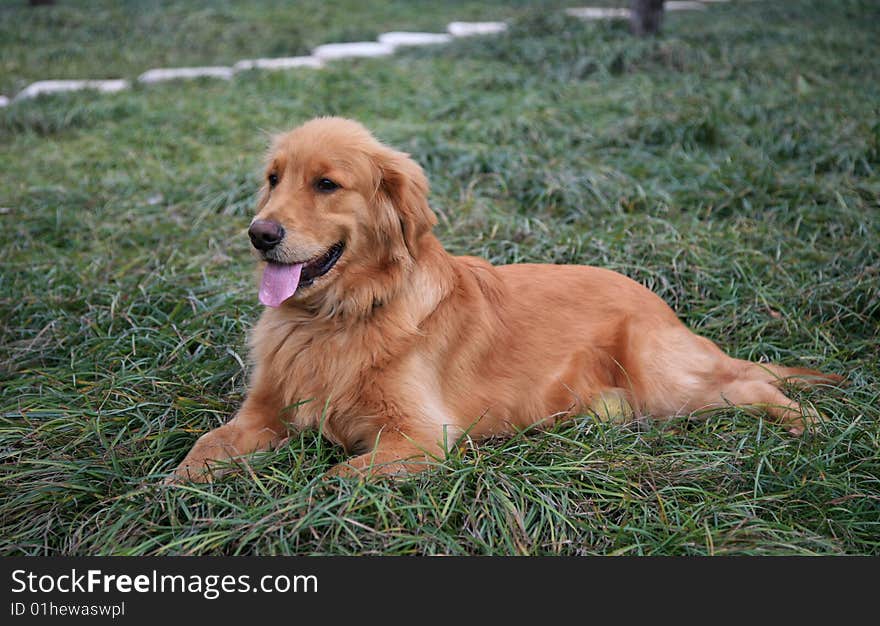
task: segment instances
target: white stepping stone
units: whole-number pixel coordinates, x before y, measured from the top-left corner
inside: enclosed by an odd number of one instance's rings
[[[4,96],[0,96],[0,107],[5,107],[9,105],[10,101],[8,97]]]
[[[312,54],[322,61],[326,61],[345,58],[368,57],[380,57],[389,55],[394,52],[394,46],[385,43],[375,42],[353,42],[351,43],[334,43],[321,45],[313,49]]]
[[[237,72],[255,69],[270,70],[279,70],[303,67],[315,68],[319,68],[323,66],[323,62],[319,58],[312,56],[299,56],[297,57],[265,58],[242,60],[238,62],[233,66],[233,70]]]
[[[159,68],[149,70],[145,72],[138,77],[139,82],[148,84],[181,79],[193,79],[203,77],[209,77],[227,80],[231,80],[234,73],[232,67],[218,66],[210,66],[206,67]]]
[[[447,25],[447,30],[453,37],[464,37],[482,35],[497,34],[506,31],[508,25],[504,22],[452,22]]]
[[[570,16],[586,20],[619,19],[629,19],[631,14],[630,10],[626,8],[609,8],[587,7],[576,7],[565,9],[565,13]]]
[[[693,1],[673,1],[667,0],[664,4],[665,9],[670,11],[687,10],[703,10],[707,8],[706,5],[701,2]]]
[[[395,47],[433,45],[446,43],[452,40],[452,35],[444,33],[410,32],[400,32],[397,31],[380,34],[377,40],[381,43],[390,45]]]
[[[85,90],[94,90],[105,93],[114,93],[129,88],[128,80],[52,80],[38,81],[30,84],[16,96],[14,100],[20,100],[32,98],[45,94]]]

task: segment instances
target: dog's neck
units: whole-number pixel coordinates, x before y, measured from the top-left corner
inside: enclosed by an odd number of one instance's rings
[[[383,282],[368,288],[368,294],[344,299],[349,308],[345,312],[351,316],[374,321],[379,317],[395,319],[405,332],[417,333],[420,326],[454,290],[456,278],[453,257],[448,254],[436,236],[428,232],[417,241],[412,254],[389,263],[386,271],[382,272]]]
[[[456,275],[454,267],[454,259],[445,249],[433,233],[427,233],[418,242],[417,252],[406,274],[402,285],[396,296],[406,310],[411,312],[417,326],[420,326],[455,289]]]

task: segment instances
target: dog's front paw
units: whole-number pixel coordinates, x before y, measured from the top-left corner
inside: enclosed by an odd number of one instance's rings
[[[368,474],[361,468],[358,468],[346,462],[344,463],[340,463],[334,466],[325,473],[325,478],[347,478],[364,477]]]
[[[175,485],[189,482],[204,483],[208,483],[213,481],[213,473],[207,460],[205,460],[200,463],[190,461],[186,459],[162,482],[166,485]]]
[[[227,461],[235,455],[235,450],[233,445],[226,441],[221,432],[221,428],[202,435],[184,459],[170,476],[165,479],[164,484],[178,484],[186,482],[209,483],[221,473],[217,466],[218,462]]]
[[[423,454],[402,458],[396,456],[372,453],[367,453],[350,459],[333,467],[326,473],[325,477],[338,477],[349,478],[358,477],[366,479],[389,478],[399,478],[422,471],[437,464]]]

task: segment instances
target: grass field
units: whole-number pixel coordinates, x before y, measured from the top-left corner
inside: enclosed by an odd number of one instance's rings
[[[292,35],[275,2],[246,16],[231,3],[165,2],[144,10],[143,26],[111,44],[83,12],[61,1],[35,18],[6,2],[0,9],[0,84],[6,90],[43,77],[134,75],[152,65],[229,62],[253,54],[295,54],[316,43],[367,36],[393,28],[438,28],[453,18],[514,16],[509,34],[315,70],[243,74],[231,82],[202,81],[144,88],[96,99],[83,95],[47,98],[0,108],[0,456],[0,554],[880,554],[880,36],[880,6],[870,0],[734,2],[668,18],[662,39],[637,42],[621,24],[585,24],[536,3],[313,3],[316,14]],[[251,457],[248,468],[214,485],[164,487],[161,482],[202,432],[223,423],[242,401],[247,373],[246,332],[260,313],[246,234],[267,136],[321,113],[358,118],[384,140],[413,154],[430,176],[440,238],[452,252],[486,256],[495,262],[589,263],[617,270],[657,290],[688,324],[738,357],[804,365],[848,375],[847,388],[796,394],[829,416],[820,431],[797,440],[777,426],[736,410],[639,429],[576,419],[554,429],[466,447],[438,469],[403,481],[368,483],[323,477],[342,453],[312,433],[297,434],[280,450]],[[109,7],[94,19],[114,22]]]
[[[525,0],[461,0],[438,2],[431,0],[388,0],[384,2],[356,0],[250,0],[246,2],[231,0],[127,0],[59,0],[52,10],[29,8],[26,0],[0,0],[0,40],[3,52],[0,62],[0,92],[11,96],[31,81],[53,78],[60,79],[133,77],[152,67],[173,67],[191,65],[230,65],[243,58],[307,55],[312,48],[322,43],[373,40],[381,33],[393,30],[425,30],[444,32],[449,21],[512,18],[533,12],[536,2]],[[549,9],[571,5],[563,0],[543,0],[541,5]],[[613,5],[615,0],[598,0],[598,4]]]

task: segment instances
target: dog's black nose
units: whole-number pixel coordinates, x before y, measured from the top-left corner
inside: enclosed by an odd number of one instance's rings
[[[248,231],[248,234],[254,247],[262,251],[267,251],[271,249],[281,242],[285,234],[284,228],[277,222],[269,220],[255,220],[251,225]]]

